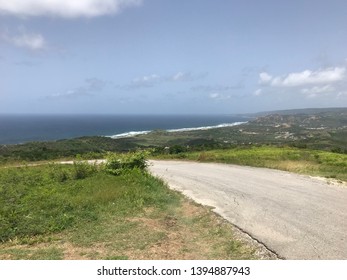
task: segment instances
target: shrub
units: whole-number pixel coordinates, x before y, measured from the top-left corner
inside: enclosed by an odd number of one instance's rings
[[[85,161],[74,161],[73,164],[73,169],[69,166],[65,166],[61,164],[54,164],[54,163],[49,165],[50,169],[49,172],[51,180],[52,179],[57,182],[63,182],[69,180],[73,180],[84,179],[91,176],[96,173],[98,172],[98,168],[97,164],[92,164]]]
[[[109,173],[113,174],[114,175],[119,175],[123,173],[125,171],[134,169],[145,170],[147,166],[147,160],[146,162],[147,152],[142,151],[138,151],[136,152],[127,153],[125,154],[109,153],[106,159],[105,170]]]
[[[175,145],[169,148],[169,154],[179,154],[187,151],[187,148],[183,146],[179,145]]]
[[[96,166],[88,163],[89,162],[78,161],[74,161],[73,166],[72,178],[75,179],[82,179],[86,178],[97,171],[96,168]]]
[[[63,182],[69,179],[70,175],[70,171],[63,165],[54,163],[50,163],[52,164],[49,164],[49,171],[48,169],[49,178],[56,182]]]

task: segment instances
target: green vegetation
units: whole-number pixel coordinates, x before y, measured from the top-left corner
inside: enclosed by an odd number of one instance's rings
[[[179,194],[168,189],[163,182],[146,173],[142,153],[133,153],[128,155],[110,156],[110,162],[104,166],[90,165],[80,162],[70,165],[52,164],[33,167],[0,168],[0,259],[215,259],[255,259],[254,249],[240,241],[236,240],[230,225],[214,214],[208,208],[204,208],[189,201]],[[114,162],[121,162],[121,172],[119,172],[119,166]]]
[[[176,154],[163,154],[157,157],[169,159],[184,159],[195,160],[205,162],[217,162],[260,167],[265,167],[306,174],[331,178],[335,178],[339,180],[347,181],[347,155],[323,151],[315,150],[302,149],[290,147],[262,146],[258,147],[254,146],[245,147],[230,149],[224,149],[194,152],[184,152]]]
[[[138,151],[140,152],[135,152],[124,154],[119,154],[109,153],[107,156],[107,161],[105,166],[105,170],[109,173],[116,175],[119,175],[130,170],[136,169],[143,170],[147,167],[146,157],[147,153],[143,151]]]
[[[55,159],[70,158],[76,158],[77,155],[81,156],[85,159],[103,158],[107,152],[122,152],[136,149],[137,145],[133,144],[131,139],[121,139],[117,140],[106,137],[100,137],[97,136],[93,137],[84,137],[73,139],[69,139],[47,142],[32,142],[16,145],[0,145],[0,163],[8,164],[12,162],[31,161],[50,161]]]

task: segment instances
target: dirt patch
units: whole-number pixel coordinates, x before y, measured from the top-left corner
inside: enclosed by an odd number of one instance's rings
[[[234,227],[220,216],[212,212],[210,208],[204,207],[190,200],[185,199],[175,216],[167,216],[155,220],[141,217],[131,220],[140,222],[146,227],[151,228],[152,232],[161,232],[165,235],[161,240],[149,246],[144,250],[135,250],[131,252],[123,252],[131,259],[146,259],[169,260],[181,259],[182,260],[207,259],[226,259],[231,258],[240,259],[249,257],[250,252],[258,259],[277,259],[277,257],[260,244],[241,231]],[[233,239],[236,239],[237,252],[233,253],[226,250],[229,245],[233,243]]]

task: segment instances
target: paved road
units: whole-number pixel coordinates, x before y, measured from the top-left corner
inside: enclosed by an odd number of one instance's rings
[[[173,188],[182,192],[199,203],[215,207],[215,211],[259,241],[285,259],[347,259],[347,189],[346,185],[328,184],[326,181],[276,170],[229,165],[174,161],[151,161],[150,171],[163,179]]]

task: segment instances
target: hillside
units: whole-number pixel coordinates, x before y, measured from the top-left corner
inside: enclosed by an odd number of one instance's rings
[[[324,113],[337,113],[344,112],[347,108],[339,107],[335,108],[313,108],[297,109],[277,110],[273,111],[269,111],[259,112],[252,115],[256,117],[262,116],[278,114],[283,115],[295,115],[299,114],[308,115],[312,115]]]
[[[177,145],[206,148],[213,146],[215,147],[219,146],[224,147],[236,145],[262,145],[266,144],[279,145],[288,145],[306,148],[319,149],[340,152],[347,152],[347,108],[342,108],[334,109],[319,109],[298,110],[293,114],[288,114],[288,111],[279,111],[276,113],[271,113],[260,116],[249,122],[238,126],[213,129],[201,131],[195,131],[176,133],[170,133],[163,131],[159,131],[144,135],[139,136],[134,139],[138,144],[157,145],[165,145],[170,146]]]

